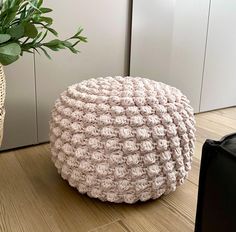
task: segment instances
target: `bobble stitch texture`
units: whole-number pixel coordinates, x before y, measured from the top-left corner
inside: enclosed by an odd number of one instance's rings
[[[50,137],[52,156],[52,160],[62,177],[68,181],[70,185],[78,189],[79,193],[86,193],[91,197],[98,198],[103,201],[134,203],[139,200],[144,201],[156,198],[175,190],[177,186],[183,184],[191,167],[191,163],[194,149],[195,134],[195,122],[192,109],[187,98],[177,89],[162,83],[138,77],[109,77],[90,79],[71,86],[64,92],[56,102],[52,112],[50,123]]]

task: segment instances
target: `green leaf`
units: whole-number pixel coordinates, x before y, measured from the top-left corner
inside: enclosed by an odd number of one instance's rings
[[[44,53],[47,58],[51,59],[51,58],[47,51],[45,51],[47,50],[42,47],[39,48],[44,52]]]
[[[41,9],[40,7],[40,11],[43,13],[48,13],[54,11],[52,10],[53,9],[47,8],[42,7]]]
[[[43,32],[41,32],[43,31],[39,32],[37,36],[33,39],[32,44],[35,44],[37,41],[41,36]]]
[[[63,44],[67,47],[72,47],[73,46],[71,42],[67,41],[63,41]]]
[[[58,33],[52,28],[47,27],[45,28],[53,34],[53,35],[58,36]]]
[[[87,38],[82,36],[78,36],[77,38],[83,42],[87,43]]]
[[[24,7],[25,9],[28,4],[28,2],[23,2],[20,6],[19,11],[21,11]]]
[[[19,59],[19,56],[12,56],[1,54],[0,55],[0,62],[1,64],[6,66],[7,65],[8,65],[14,62]]]
[[[45,46],[54,51],[59,51],[59,48],[55,46],[46,46],[45,44]]]
[[[26,5],[20,13],[20,20],[21,20],[25,19],[27,12],[27,8]]]
[[[40,43],[46,38],[48,31],[46,31],[42,37],[38,42],[39,43]]]
[[[49,43],[44,43],[43,46],[44,46],[51,49],[52,50],[56,51],[59,49],[55,48],[58,46],[56,45],[52,45]]]
[[[72,46],[73,47],[75,47],[78,43],[82,42],[79,40],[75,42]]]
[[[34,47],[33,49],[39,54],[40,54],[37,48]]]
[[[16,56],[20,55],[21,51],[21,47],[16,43],[10,43],[8,44],[0,47],[0,54],[2,54],[10,56]]]
[[[29,50],[25,50],[21,53],[26,52],[32,54],[34,54],[34,52]]]
[[[37,36],[38,32],[38,31],[34,24],[30,23],[26,23],[24,28],[25,32],[24,31],[24,36],[31,38],[35,38]]]
[[[82,33],[83,29],[81,28],[79,28],[77,33],[74,35],[76,36],[80,35]]]
[[[72,53],[77,54],[79,51],[78,50],[74,48],[72,43],[68,41],[63,41],[64,46],[68,48]]]
[[[57,45],[61,43],[61,41],[57,39],[53,39],[55,40],[52,40],[44,44],[45,45],[49,46],[53,46]]]
[[[8,25],[11,21],[15,19],[17,12],[19,8],[19,4],[18,6],[16,5],[15,7],[9,8],[4,12],[6,15],[7,16],[5,16],[3,21],[4,25]]]
[[[32,3],[35,3],[31,0],[32,1],[27,1],[30,6],[35,10],[39,12],[40,12],[40,11],[37,5]]]
[[[0,10],[2,10],[3,4],[3,0],[0,0]]]
[[[8,34],[0,34],[0,44],[6,42],[11,39],[11,36]]]
[[[43,2],[43,0],[38,0],[38,2],[37,7],[40,8]]]
[[[38,23],[40,23],[41,19],[40,21],[40,14],[34,14],[32,17],[33,22]]]
[[[49,26],[50,25],[53,23],[53,19],[49,17],[40,17],[40,21],[42,22],[46,22]]]
[[[23,37],[25,30],[23,25],[22,24],[18,24],[20,25],[13,26],[6,31],[11,35],[12,38],[19,39],[22,37]]]
[[[79,51],[73,47],[68,47],[68,48],[72,53],[77,54]]]
[[[48,42],[43,44],[45,46],[51,49],[56,51],[60,49],[64,49],[65,48],[64,41],[58,40],[59,39],[55,39],[53,40],[52,40]]]

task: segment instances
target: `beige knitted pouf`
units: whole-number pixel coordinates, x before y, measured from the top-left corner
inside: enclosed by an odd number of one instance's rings
[[[155,81],[137,77],[108,77],[87,80],[69,87],[56,102],[52,113],[50,125],[50,135],[52,159],[62,177],[68,181],[70,185],[77,188],[80,193],[86,193],[91,197],[98,198],[103,201],[134,203],[139,200],[144,201],[151,199],[155,199],[176,189],[176,186],[183,184],[191,167],[195,136],[194,120],[193,111],[186,97],[177,89]]]

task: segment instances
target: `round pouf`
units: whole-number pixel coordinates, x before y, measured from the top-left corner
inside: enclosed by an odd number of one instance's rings
[[[191,167],[194,145],[195,122],[192,109],[186,97],[177,89],[155,81],[138,77],[106,77],[86,80],[78,84],[73,85],[60,95],[53,109],[50,124],[50,135],[52,159],[62,177],[68,181],[70,185],[77,188],[80,193],[86,193],[91,197],[98,198],[103,201],[134,203],[139,200],[144,201],[157,198],[174,190],[184,182]]]

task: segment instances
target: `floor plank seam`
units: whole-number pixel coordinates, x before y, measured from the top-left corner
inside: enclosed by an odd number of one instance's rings
[[[126,226],[125,223],[121,220],[117,222],[123,227],[123,229],[124,227],[127,232],[133,232],[128,228],[127,224]]]
[[[185,180],[196,186],[197,188],[198,186],[198,184],[197,184],[189,179]]]
[[[102,225],[92,229],[87,232],[92,232],[105,227],[114,223],[118,222],[118,224],[120,220],[121,222],[121,219],[117,219],[113,221]]]
[[[185,219],[192,225],[196,224],[195,223],[194,221],[187,217],[180,211],[177,209],[172,207],[166,200],[162,198],[161,200],[164,205],[169,209],[174,212],[179,214],[180,215]]]

